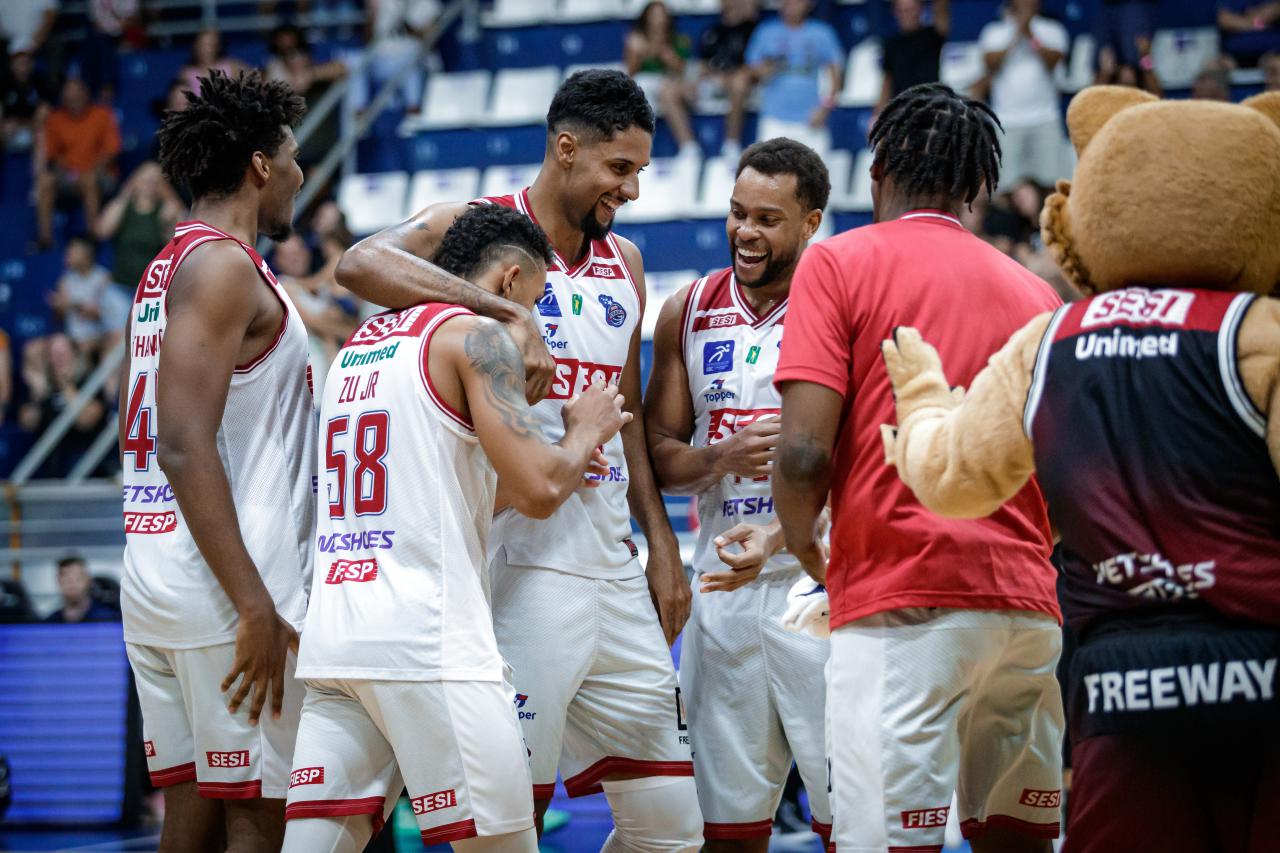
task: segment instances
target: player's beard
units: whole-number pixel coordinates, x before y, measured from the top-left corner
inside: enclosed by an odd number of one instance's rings
[[[290,237],[293,232],[292,221],[287,219],[282,222],[276,223],[268,223],[266,228],[263,232],[268,238],[274,242],[279,243]]]
[[[798,251],[793,251],[785,255],[780,256],[771,251],[769,259],[757,280],[749,282],[738,279],[740,285],[749,289],[761,288],[775,283],[780,279],[785,271],[794,264],[798,255]],[[737,252],[735,247],[731,245],[731,268],[736,269]]]
[[[601,224],[595,215],[595,205],[593,205],[591,210],[585,215],[581,221],[580,226],[581,230],[589,240],[602,240],[609,234],[613,226],[613,218],[607,223]]]

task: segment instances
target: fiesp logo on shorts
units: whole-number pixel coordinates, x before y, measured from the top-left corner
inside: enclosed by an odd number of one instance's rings
[[[901,812],[902,828],[907,829],[942,827],[946,826],[950,806],[915,810]]]
[[[1039,808],[1061,808],[1061,789],[1047,790],[1024,789],[1021,794],[1019,802],[1023,805]]]
[[[293,788],[302,785],[321,784],[324,782],[324,767],[310,767],[291,771],[289,788]]]
[[[160,534],[170,532],[176,529],[176,514],[173,510],[165,512],[124,512],[124,529],[126,533],[141,534]]]
[[[212,768],[234,768],[250,766],[249,750],[237,750],[235,751],[207,751],[206,755],[208,766]]]
[[[332,562],[324,583],[334,585],[345,582],[369,582],[375,580],[378,575],[378,565],[375,558],[359,560],[344,560],[340,559]]]
[[[144,742],[144,751],[147,758],[156,757],[156,752],[153,741],[148,740]]]
[[[414,815],[420,815],[446,808],[457,806],[456,794],[454,788],[410,799]]]

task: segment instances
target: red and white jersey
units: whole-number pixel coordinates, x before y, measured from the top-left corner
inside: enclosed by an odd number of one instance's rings
[[[147,267],[136,293],[130,347],[129,389],[123,445],[123,505],[126,542],[121,600],[126,642],[164,648],[196,648],[234,641],[238,615],[194,542],[172,490],[156,459],[159,412],[156,405],[156,386],[167,319],[167,291],[176,271],[194,248],[213,241],[233,240],[245,251],[285,311],[274,343],[252,361],[234,369],[217,438],[218,451],[230,486],[241,537],[280,615],[300,629],[305,612],[311,571],[311,537],[314,531],[315,426],[307,334],[299,315],[263,258],[249,245],[202,222],[189,222],[178,225],[173,238]]]
[[[544,293],[535,306],[543,338],[557,365],[549,397],[532,408],[547,442],[559,441],[565,432],[561,414],[563,404],[598,379],[618,383],[627,360],[630,344],[641,317],[640,297],[614,235],[592,241],[587,256],[572,266],[557,255],[548,269]],[[509,508],[496,516],[490,553],[505,547],[507,564],[550,568],[582,576],[615,579],[640,575],[643,570],[633,556],[629,506],[627,502],[628,471],[620,435],[615,435],[603,448],[610,470],[597,489],[578,489],[548,520],[533,520]],[[480,200],[513,208],[533,218],[526,189],[515,195]]]
[[[702,448],[725,440],[758,419],[780,416],[781,396],[773,384],[783,332],[788,299],[782,299],[763,316],[755,314],[729,267],[699,279],[689,288],[681,318],[683,353],[695,416],[694,432],[690,444]],[[770,477],[751,479],[729,475],[697,497],[700,530],[692,564],[696,573],[725,571],[711,540],[739,523],[766,524],[775,517]],[[799,563],[787,553],[780,553],[766,562],[763,572],[799,570]]]
[[[317,525],[312,592],[298,663],[299,678],[387,680],[499,680],[503,675],[490,610],[486,545],[496,493],[496,475],[470,423],[435,394],[427,367],[432,334],[446,321],[472,312],[449,304],[429,304],[372,316],[356,330],[332,362],[321,400]]]

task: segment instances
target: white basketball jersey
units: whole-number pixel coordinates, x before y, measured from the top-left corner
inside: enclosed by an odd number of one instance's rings
[[[755,315],[729,268],[699,279],[690,287],[682,315],[681,328],[684,356],[695,415],[692,446],[705,447],[724,440],[759,419],[780,415],[781,397],[773,384],[780,348],[788,299],[783,299],[763,316]],[[697,573],[723,571],[727,568],[717,555],[711,540],[739,523],[766,524],[775,517],[770,478],[747,479],[730,475],[696,497],[700,524],[692,567]],[[797,560],[782,552],[766,562],[764,572],[800,570]]]
[[[496,493],[496,475],[470,423],[444,403],[431,386],[427,358],[432,334],[447,320],[472,313],[454,305],[430,304],[372,316],[359,327],[333,361],[322,396],[317,535],[311,598],[298,661],[298,677],[388,680],[499,680],[503,675],[490,610],[486,545]]]
[[[544,295],[536,302],[537,320],[557,368],[549,397],[532,407],[547,442],[560,441],[565,431],[560,411],[565,402],[597,380],[618,383],[641,315],[639,293],[613,234],[592,242],[589,254],[572,267],[557,255],[548,269]],[[546,520],[533,520],[509,508],[496,516],[490,552],[505,548],[507,565],[546,567],[581,576],[618,579],[642,574],[631,539],[630,509],[627,501],[628,471],[619,434],[602,447],[611,470],[596,489],[579,489]],[[515,195],[481,200],[512,207],[532,217],[527,189]]]
[[[238,618],[235,609],[197,548],[169,484],[156,459],[158,420],[156,385],[167,320],[167,290],[177,269],[195,247],[217,240],[234,240],[247,254],[285,310],[280,331],[270,347],[250,363],[235,367],[216,441],[231,490],[242,539],[280,615],[300,629],[305,612],[311,571],[311,538],[314,532],[315,426],[307,334],[303,322],[267,264],[252,247],[202,222],[187,222],[178,226],[172,239],[149,265],[136,292],[130,347],[129,389],[123,445],[123,505],[126,542],[121,601],[126,642],[166,648],[195,648],[234,641]]]

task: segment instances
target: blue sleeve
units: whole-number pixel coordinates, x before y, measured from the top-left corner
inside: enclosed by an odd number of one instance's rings
[[[845,52],[834,29],[828,25],[822,25],[818,31],[820,35],[820,47],[828,63],[832,64],[843,65],[845,60]]]
[[[756,65],[768,59],[776,50],[777,39],[775,36],[776,30],[771,21],[756,28],[748,44],[745,56],[745,60],[748,65]]]

